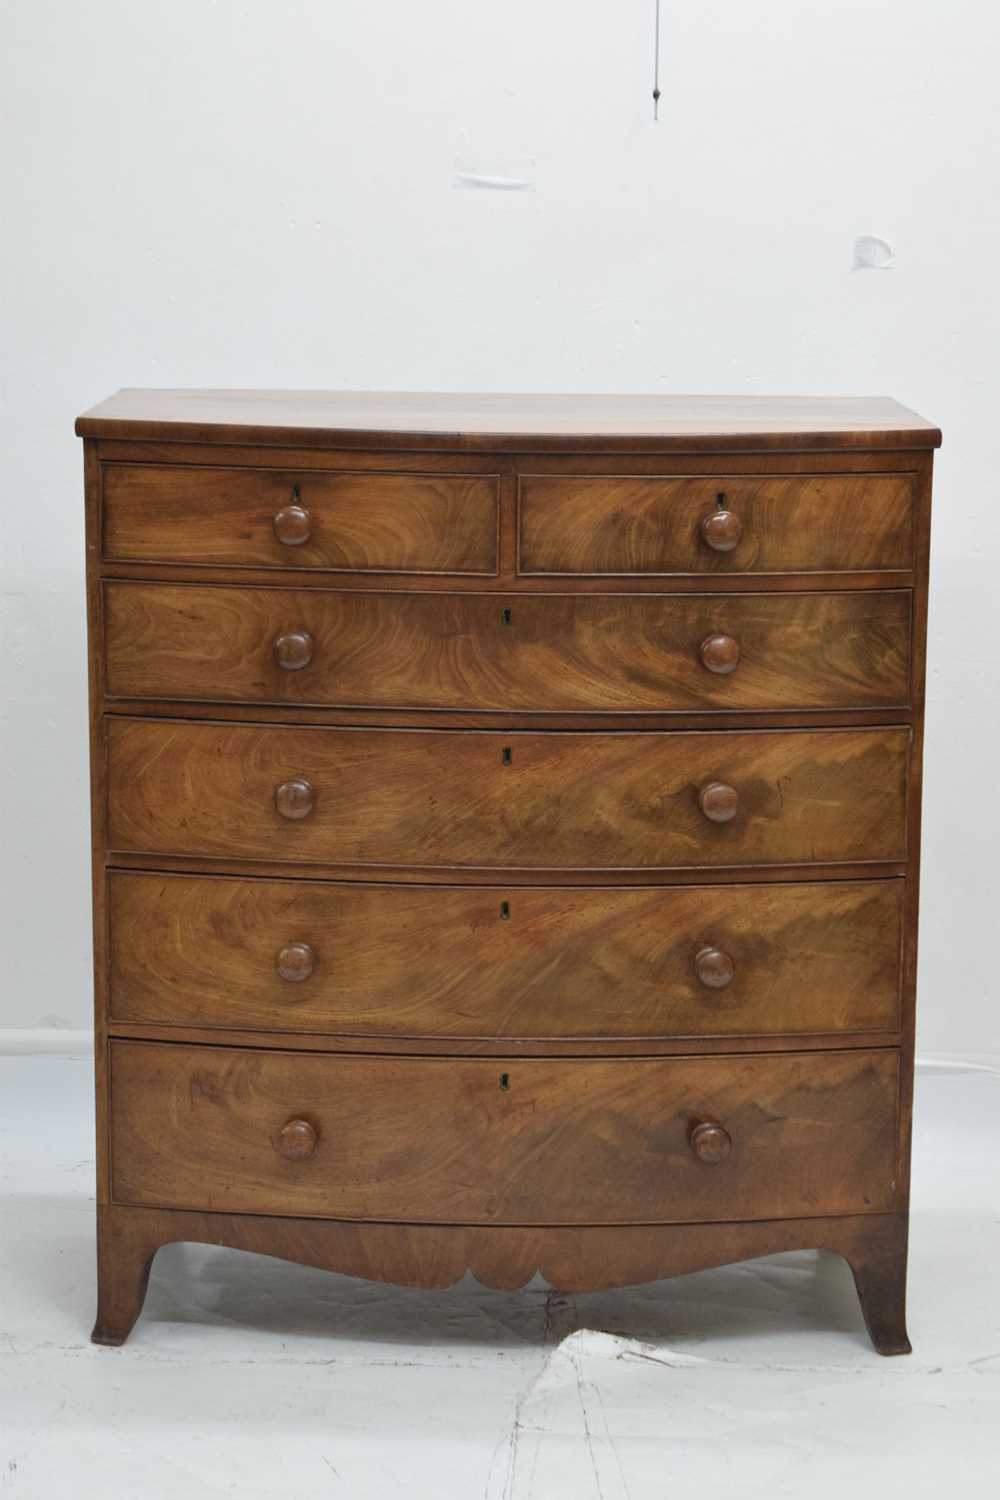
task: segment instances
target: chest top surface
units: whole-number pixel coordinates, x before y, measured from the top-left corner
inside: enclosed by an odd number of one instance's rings
[[[78,435],[88,438],[214,442],[285,442],[307,446],[378,446],[416,450],[602,449],[612,451],[766,451],[770,449],[919,449],[939,446],[940,430],[890,398],[603,394],[480,394],[320,391],[125,389],[83,414],[75,424]]]

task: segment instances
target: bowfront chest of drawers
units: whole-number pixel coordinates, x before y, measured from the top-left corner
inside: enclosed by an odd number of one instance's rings
[[[793,1248],[833,1249],[849,1261],[875,1347],[903,1353],[925,628],[933,427],[891,401],[375,395],[124,391],[78,420],[85,443],[92,717],[98,1124],[99,1343],[121,1343],[138,1315],[156,1248],[176,1239],[230,1245],[373,1278],[444,1287],[469,1270],[490,1286],[517,1288],[539,1271],[562,1291],[623,1285]]]

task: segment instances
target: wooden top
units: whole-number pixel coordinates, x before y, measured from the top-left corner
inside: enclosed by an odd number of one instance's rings
[[[593,451],[753,451],[773,449],[907,449],[937,447],[941,440],[940,430],[889,398],[722,396],[385,393],[140,389],[127,387],[78,418],[76,434],[88,438],[421,450],[496,451],[586,449]]]

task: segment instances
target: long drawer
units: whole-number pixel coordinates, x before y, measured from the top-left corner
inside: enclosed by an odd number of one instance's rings
[[[685,476],[572,475],[521,475],[519,483],[518,567],[522,575],[777,574],[826,571],[907,570],[913,565],[913,475],[903,473]]]
[[[474,888],[261,880],[117,872],[109,876],[110,1013],[114,1021],[383,1037],[497,1039],[714,1037],[873,1031],[898,1026],[903,880],[643,888]]]
[[[430,594],[185,586],[124,582],[105,585],[107,690],[111,697],[401,708],[624,712],[714,709],[760,710],[900,707],[909,700],[910,595],[908,591],[655,596]]]
[[[902,860],[906,853],[907,729],[661,733],[498,733],[478,731],[358,730],[116,718],[108,721],[108,842],[111,851],[372,866],[553,870],[613,870]]]
[[[735,1220],[891,1210],[895,1199],[898,1054],[893,1050],[708,1058],[590,1060],[357,1057],[118,1041],[111,1044],[112,1193],[116,1202],[221,1211],[392,1221],[564,1224]]]
[[[110,464],[103,469],[103,551],[109,560],[371,572],[495,574],[498,554],[499,480],[495,475],[298,471],[217,467]]]

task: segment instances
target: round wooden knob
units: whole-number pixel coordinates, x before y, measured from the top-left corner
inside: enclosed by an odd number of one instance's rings
[[[697,977],[702,984],[711,989],[722,989],[731,982],[735,974],[735,965],[732,958],[722,950],[713,946],[704,946],[695,954],[694,966]]]
[[[730,822],[736,815],[738,808],[738,793],[734,788],[724,782],[711,782],[701,789],[699,796],[699,806],[704,816],[711,821],[718,823]]]
[[[704,1121],[694,1125],[689,1133],[688,1140],[693,1154],[702,1162],[709,1165],[718,1165],[729,1155],[732,1145],[731,1137],[721,1125],[715,1122]]]
[[[286,671],[300,671],[309,665],[312,659],[315,642],[311,633],[303,628],[280,633],[273,642],[273,655],[278,666]]]
[[[711,634],[702,641],[700,648],[701,661],[706,669],[715,674],[726,675],[734,671],[740,660],[740,647],[738,641],[726,634]]]
[[[310,944],[303,942],[291,942],[284,945],[277,956],[276,966],[281,979],[293,983],[299,983],[309,978],[314,970],[316,955]]]
[[[273,517],[273,528],[278,541],[285,546],[298,546],[307,542],[311,535],[311,516],[309,511],[296,502],[281,508]]]
[[[702,536],[707,545],[715,551],[725,553],[734,550],[742,537],[742,523],[737,515],[727,509],[717,509],[704,517],[701,524]]]
[[[288,1121],[279,1132],[276,1143],[278,1151],[287,1159],[293,1161],[306,1159],[312,1155],[318,1142],[318,1131],[308,1120],[295,1118]]]
[[[312,784],[305,777],[298,777],[287,780],[276,787],[274,795],[275,807],[281,816],[290,820],[299,820],[308,816],[313,810],[315,794]]]

